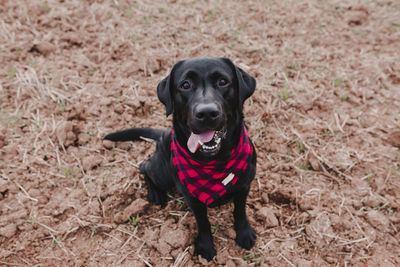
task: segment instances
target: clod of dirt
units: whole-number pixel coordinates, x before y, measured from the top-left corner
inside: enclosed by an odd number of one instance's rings
[[[377,210],[373,210],[369,211],[366,217],[367,220],[371,225],[377,229],[379,229],[379,231],[384,232],[386,231],[390,223],[387,217],[381,212]]]
[[[0,200],[4,198],[9,189],[10,185],[10,182],[4,180],[0,180]]]
[[[0,124],[0,148],[4,147],[7,143],[6,142],[6,128],[3,128]]]
[[[320,170],[320,166],[319,161],[316,156],[312,153],[309,153],[308,156],[308,161],[311,166],[313,170],[318,171]]]
[[[268,203],[269,201],[268,193],[264,192],[265,193],[262,193],[261,197],[263,201],[263,203]]]
[[[89,135],[85,133],[80,133],[78,136],[78,144],[80,145],[84,145],[88,143],[89,143],[90,139],[90,135]]]
[[[30,48],[29,52],[36,52],[41,54],[45,56],[49,55],[49,54],[54,52],[56,49],[56,47],[52,44],[46,41],[42,41],[40,42],[35,44]]]
[[[347,13],[346,11],[347,23],[350,25],[360,25],[366,22],[366,21],[368,17],[368,10],[364,7],[354,7],[356,8],[351,8]]]
[[[75,105],[70,107],[67,107],[66,111],[67,113],[67,120],[86,120],[86,111],[85,107],[79,105]]]
[[[103,143],[103,147],[109,150],[113,148],[115,144],[114,142],[107,140],[103,140],[102,143]]]
[[[115,223],[122,223],[128,221],[130,216],[142,213],[146,209],[149,204],[146,200],[139,198],[132,202],[129,206],[124,209],[124,211],[119,213],[115,215],[114,220]]]
[[[77,139],[77,135],[75,131],[74,130],[74,125],[73,123],[69,121],[64,121],[66,122],[63,122],[57,127],[56,132],[56,136],[60,144],[65,146],[66,147],[67,147],[74,144]]]
[[[279,222],[274,213],[272,209],[267,207],[263,207],[259,210],[258,210],[256,214],[258,219],[262,219],[260,220],[264,221],[264,226],[267,227],[274,227],[279,226]]]
[[[8,224],[5,226],[0,228],[0,236],[3,236],[7,238],[10,238],[16,234],[17,230],[17,225],[15,224]]]
[[[161,229],[160,236],[160,242],[164,241],[172,247],[175,248],[180,248],[185,246],[188,241],[189,233],[186,231],[179,228],[174,230],[168,227],[164,227]]]
[[[102,163],[103,160],[100,156],[94,155],[90,156],[89,156],[82,159],[82,167],[84,170],[85,171],[91,170],[98,166]]]
[[[387,141],[393,146],[400,148],[400,129],[395,129],[397,130],[392,130],[392,131],[388,133],[387,137]]]
[[[371,195],[371,196],[366,197],[362,202],[364,206],[368,206],[369,207],[374,208],[380,205],[381,203],[381,199],[379,198],[375,195]]]
[[[320,248],[324,248],[331,241],[331,237],[334,236],[333,228],[331,226],[331,222],[329,217],[327,213],[319,213],[316,218],[311,220],[310,224],[305,227],[306,232],[308,236],[309,236],[311,241],[316,247]]]
[[[61,40],[70,43],[72,45],[80,46],[82,44],[83,36],[75,32],[67,32],[62,35]]]
[[[301,267],[312,267],[312,261],[310,261],[303,259],[299,259],[295,262],[296,264],[296,266]]]
[[[8,143],[10,144],[7,145],[3,147],[5,148],[3,148],[6,155],[10,156],[14,156],[18,155],[19,151],[18,153],[18,148],[17,144]]]

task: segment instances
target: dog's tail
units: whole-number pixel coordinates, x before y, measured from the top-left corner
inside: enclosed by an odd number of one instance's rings
[[[133,128],[125,130],[119,131],[109,134],[104,137],[104,139],[114,141],[135,141],[140,140],[143,138],[147,138],[155,140],[158,140],[166,131],[167,130],[162,130],[151,128]]]

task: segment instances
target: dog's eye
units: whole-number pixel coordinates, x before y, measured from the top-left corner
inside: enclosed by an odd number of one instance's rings
[[[181,89],[187,90],[191,88],[191,84],[187,81],[184,81],[180,86]]]
[[[226,79],[222,78],[218,80],[217,85],[221,87],[225,86],[229,83],[228,82]]]

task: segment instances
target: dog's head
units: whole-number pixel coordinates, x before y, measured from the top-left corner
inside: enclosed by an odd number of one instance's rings
[[[167,77],[160,82],[157,88],[158,96],[160,100],[166,107],[166,112],[167,116],[173,113],[174,128],[179,131],[185,136],[187,147],[192,153],[200,153],[206,156],[216,155],[220,150],[223,139],[233,133],[235,127],[241,127],[242,115],[242,109],[244,101],[253,94],[256,86],[256,80],[241,69],[236,66],[228,58],[195,58],[197,59],[184,60],[176,63]]]

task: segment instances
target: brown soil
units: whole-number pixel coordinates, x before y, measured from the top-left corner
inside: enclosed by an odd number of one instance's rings
[[[235,246],[231,205],[211,210],[210,215],[218,256],[209,265],[239,266],[248,264],[274,266],[400,266],[400,258],[400,5],[398,1],[339,1],[275,0],[235,1],[115,1],[58,1],[0,0],[0,196],[0,265],[14,266],[189,266],[207,264],[201,258],[192,256],[196,231],[194,218],[178,194],[171,194],[168,205],[164,210],[147,202],[143,178],[136,166],[154,152],[154,144],[147,142],[113,144],[101,140],[106,133],[135,126],[169,127],[172,123],[156,96],[156,86],[178,59],[202,56],[226,56],[257,78],[258,89],[245,106],[246,121],[258,152],[258,170],[248,201],[248,216],[259,237],[251,252]]]

